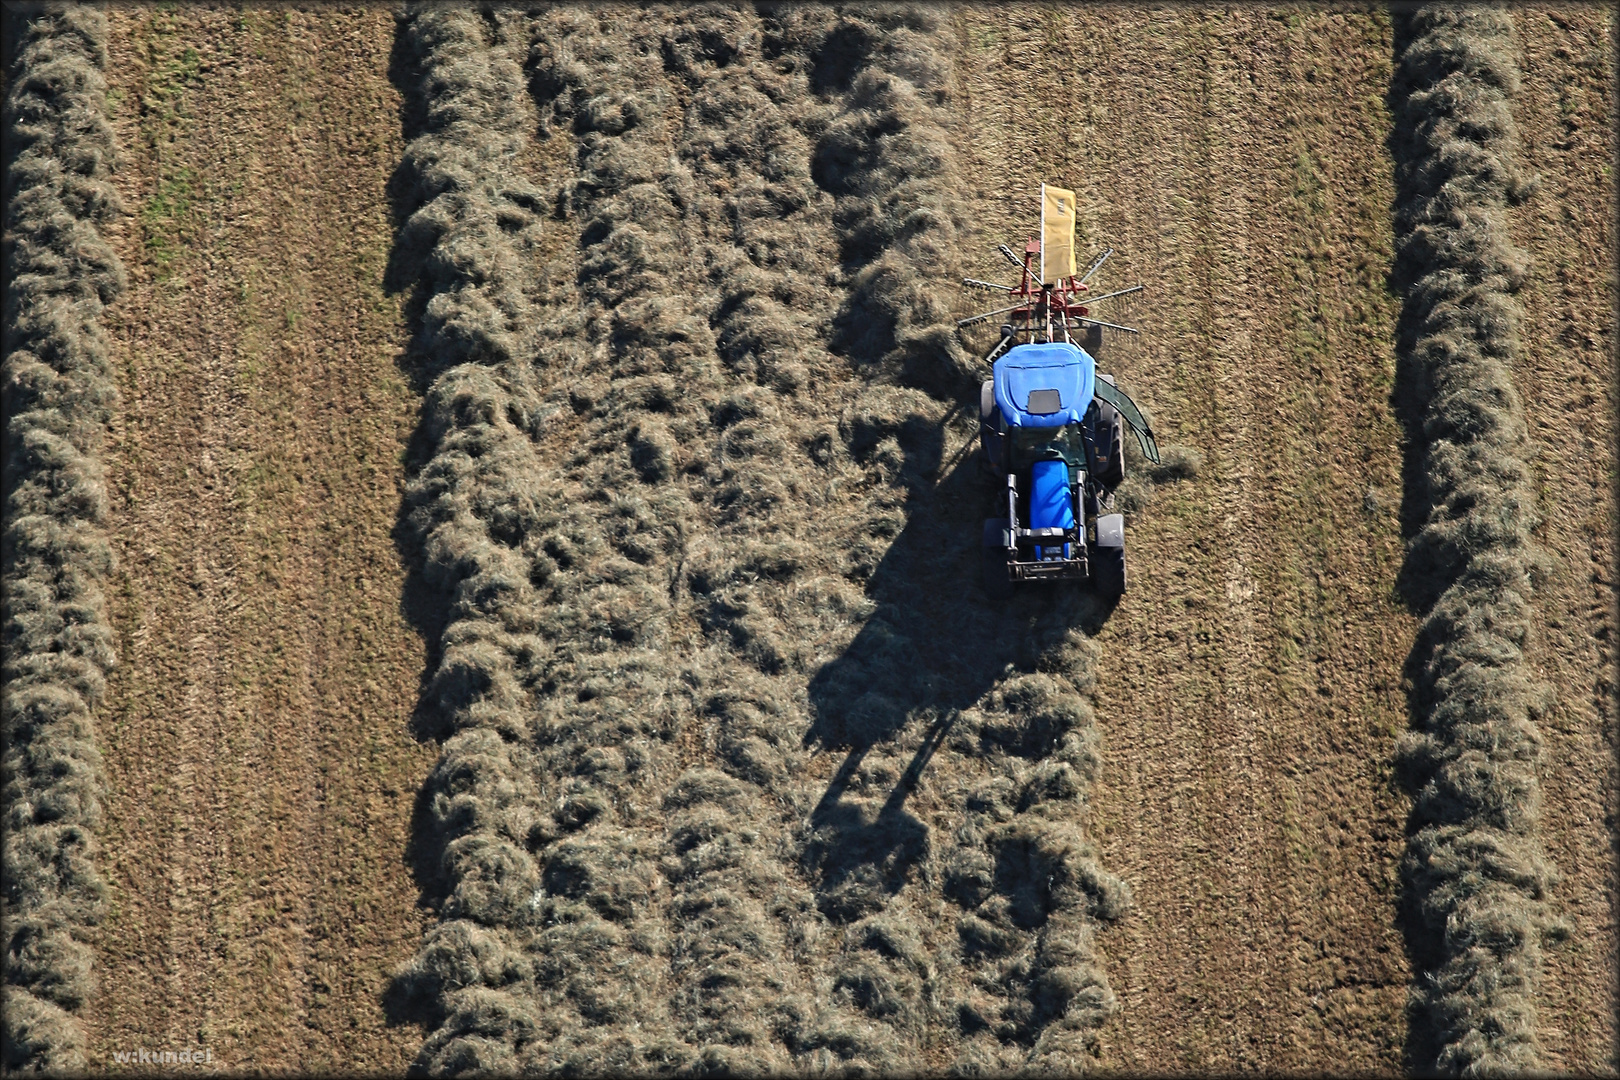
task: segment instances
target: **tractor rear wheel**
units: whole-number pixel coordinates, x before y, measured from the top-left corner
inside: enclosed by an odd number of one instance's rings
[[[1124,547],[1096,547],[1091,552],[1091,566],[1094,591],[1105,600],[1118,600],[1126,590],[1127,580]]]
[[[1082,347],[1086,353],[1092,356],[1094,360],[1098,359],[1103,346],[1103,327],[1095,324],[1087,325],[1082,340]]]
[[[1098,455],[1104,459],[1100,465],[1096,480],[1101,487],[1109,491],[1118,487],[1124,478],[1124,419],[1113,406],[1102,400],[1096,402],[1092,430],[1092,441]],[[1113,376],[1100,373],[1096,377],[1113,385],[1115,381]]]

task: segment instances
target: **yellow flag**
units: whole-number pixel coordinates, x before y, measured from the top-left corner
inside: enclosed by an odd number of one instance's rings
[[[1075,199],[1073,191],[1042,184],[1042,283],[1047,284],[1076,274],[1074,255]]]

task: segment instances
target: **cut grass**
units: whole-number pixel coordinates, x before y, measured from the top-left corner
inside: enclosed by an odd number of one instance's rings
[[[1396,115],[1398,275],[1406,288],[1401,340],[1412,389],[1411,420],[1422,447],[1412,478],[1423,518],[1402,573],[1408,597],[1426,616],[1408,663],[1416,730],[1404,739],[1402,763],[1415,796],[1404,870],[1410,948],[1423,977],[1413,991],[1412,1067],[1461,1074],[1532,1071],[1541,1065],[1535,1011],[1543,941],[1568,932],[1547,908],[1553,873],[1542,852],[1538,829],[1540,737],[1535,726],[1553,691],[1536,683],[1522,658],[1530,624],[1534,551],[1529,533],[1539,520],[1529,474],[1523,409],[1508,372],[1518,350],[1516,293],[1526,274],[1525,254],[1509,244],[1502,216],[1530,190],[1517,165],[1517,134],[1509,108],[1519,79],[1512,16],[1501,9],[1433,5],[1406,14],[1402,19],[1398,68],[1392,91]]]
[[[104,432],[115,394],[100,315],[124,287],[123,266],[98,232],[119,209],[108,175],[115,146],[106,113],[106,19],[99,8],[63,6],[5,11],[5,37],[15,45],[4,108],[6,153],[4,382],[4,760],[4,892],[0,896],[0,923],[4,928],[4,1072],[78,1072],[87,1066],[79,1012],[95,986],[88,937],[105,912],[105,883],[97,863],[105,784],[94,718],[116,659],[103,597],[110,562],[101,456]]]

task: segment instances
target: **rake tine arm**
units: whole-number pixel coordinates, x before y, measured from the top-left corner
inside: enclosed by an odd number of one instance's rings
[[[1094,324],[1134,334],[1140,333],[1139,329],[1101,320],[1095,319],[1088,316],[1076,316],[1075,321],[1082,324]]]
[[[1016,304],[1009,307],[986,312],[970,317],[958,320],[956,326],[963,327],[984,321],[994,316],[1019,309],[1028,305]]]
[[[1009,293],[1014,291],[1013,287],[996,283],[970,278],[963,278],[962,281],[965,286],[975,287],[990,290],[1009,292]]]
[[[992,365],[995,360],[1017,338],[1013,337],[1003,337],[987,356],[982,361],[987,365]]]
[[[1084,284],[1104,263],[1114,252],[1112,248],[1104,250],[1091,265],[1087,270],[1079,279],[1079,284]]]
[[[1146,287],[1139,284],[1110,293],[1094,296],[1083,297],[1080,302],[1088,304],[1129,294],[1142,290]]]

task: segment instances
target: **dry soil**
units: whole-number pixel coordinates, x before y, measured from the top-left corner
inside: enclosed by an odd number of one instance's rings
[[[1573,924],[1569,941],[1547,952],[1538,1028],[1551,1070],[1611,1075],[1616,1071],[1615,634],[1616,391],[1615,126],[1615,16],[1611,8],[1571,6],[1514,10],[1522,51],[1522,87],[1514,105],[1525,166],[1541,179],[1534,197],[1514,214],[1512,237],[1532,258],[1532,274],[1523,292],[1522,354],[1514,373],[1532,435],[1543,525],[1535,535],[1549,559],[1541,579],[1530,659],[1554,693],[1554,707],[1538,722],[1543,739],[1543,841],[1560,874],[1553,906]]]
[[[102,989],[88,1012],[90,1059],[99,1068],[115,1051],[210,1046],[215,1069],[288,1072],[359,1068],[398,1072],[416,1050],[417,1032],[387,1025],[381,998],[388,971],[414,951],[424,922],[404,859],[411,808],[433,753],[412,741],[407,725],[426,660],[422,640],[401,612],[406,572],[391,535],[400,501],[401,458],[417,401],[396,365],[406,334],[400,305],[380,284],[394,232],[386,186],[402,150],[399,97],[387,77],[395,24],[390,8],[175,7],[114,7],[109,78],[121,151],[117,179],[129,212],[114,239],[132,282],[110,322],[122,402],[106,460],[118,568],[108,588],[121,660],[101,728],[110,787],[105,847],[112,906],[98,945]]]

